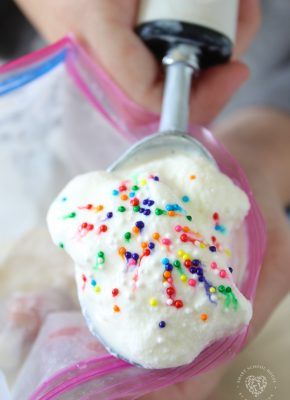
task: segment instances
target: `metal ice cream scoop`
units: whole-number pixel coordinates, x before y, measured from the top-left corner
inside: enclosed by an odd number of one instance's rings
[[[191,136],[186,133],[188,124],[189,106],[189,100],[192,78],[199,70],[198,59],[197,55],[198,49],[190,45],[183,44],[179,44],[168,52],[168,53],[163,59],[163,64],[166,70],[166,76],[164,89],[163,102],[160,124],[158,132],[143,139],[132,146],[115,162],[108,169],[108,171],[114,171],[125,168],[132,163],[136,165],[140,164],[155,156],[166,155],[173,155],[176,153],[197,153],[207,158],[213,163],[215,163],[214,158],[202,144]]]

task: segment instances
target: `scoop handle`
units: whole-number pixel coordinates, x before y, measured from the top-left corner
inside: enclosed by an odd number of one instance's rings
[[[230,58],[235,40],[239,4],[239,0],[141,0],[140,3],[136,30],[145,43],[161,61],[170,49],[178,44],[184,44],[191,45],[199,49],[199,63],[202,69],[225,62]]]
[[[160,128],[160,132],[175,131],[186,132],[188,125],[190,91],[193,75],[201,69],[227,62],[231,56],[236,30],[239,0],[141,0],[136,31],[151,50],[166,67],[166,74]]]

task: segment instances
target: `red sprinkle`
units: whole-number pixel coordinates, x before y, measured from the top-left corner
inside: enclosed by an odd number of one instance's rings
[[[166,290],[167,295],[171,297],[172,296],[175,294],[175,289],[172,287],[168,287]]]
[[[214,244],[216,241],[216,237],[214,236],[212,236],[211,239]]]
[[[217,267],[217,263],[216,262],[212,262],[211,264],[211,268],[214,269],[218,268]]]
[[[90,231],[94,229],[94,225],[92,224],[88,224],[87,227],[88,230]]]
[[[221,270],[220,270],[219,274],[221,278],[225,278],[226,276],[227,275],[225,270],[223,269]]]
[[[188,236],[185,234],[183,234],[180,236],[180,240],[183,242],[187,242],[188,240]]]
[[[175,300],[174,305],[176,308],[182,308],[183,307],[183,303],[182,300]]]
[[[94,206],[92,204],[88,204],[86,207],[86,209],[90,209]]]
[[[113,298],[114,297],[115,297],[119,294],[119,290],[116,288],[115,287],[112,291]]]
[[[133,198],[130,202],[131,205],[134,206],[138,206],[139,204],[139,200],[137,198]]]
[[[86,276],[83,274],[82,273],[82,278],[83,282],[86,282],[87,280]]]
[[[143,255],[145,256],[149,256],[151,253],[150,249],[146,248],[148,249],[145,249]]]
[[[102,232],[106,232],[108,229],[109,228],[105,225],[101,225],[99,229],[101,233]]]
[[[213,219],[216,221],[219,220],[219,215],[216,211],[213,215]]]
[[[192,265],[192,263],[190,259],[186,259],[188,260],[185,260],[184,264],[186,268],[190,268]]]
[[[127,189],[126,185],[121,185],[119,188],[120,193],[121,192],[124,191],[128,190]]]
[[[86,229],[88,225],[85,221],[84,223],[82,223],[81,227],[82,229]]]

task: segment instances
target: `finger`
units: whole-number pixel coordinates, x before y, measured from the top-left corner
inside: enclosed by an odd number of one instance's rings
[[[240,3],[238,24],[237,33],[236,44],[234,54],[234,58],[240,57],[245,51],[248,47],[250,43],[257,31],[260,25],[261,18],[260,1],[258,0],[241,0]]]
[[[226,65],[214,67],[201,73],[200,77],[194,84],[190,102],[191,106],[190,120],[194,123],[205,125],[211,122],[222,109],[239,87],[245,82],[249,75],[249,70],[245,65],[239,62],[232,62]]]

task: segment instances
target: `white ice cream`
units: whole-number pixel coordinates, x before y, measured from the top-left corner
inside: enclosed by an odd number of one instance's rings
[[[240,265],[232,265],[230,249],[232,234],[239,228],[249,209],[249,203],[245,193],[208,161],[198,156],[193,157],[179,156],[149,162],[133,169],[117,173],[95,172],[76,177],[63,190],[53,203],[48,214],[48,226],[54,242],[62,247],[70,254],[76,265],[76,277],[80,302],[85,317],[91,330],[112,353],[146,368],[163,368],[180,366],[191,362],[212,342],[235,333],[249,323],[252,313],[251,303],[240,293],[233,281],[230,267],[236,269]]]

